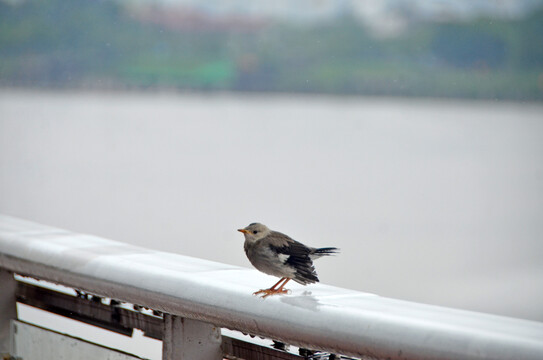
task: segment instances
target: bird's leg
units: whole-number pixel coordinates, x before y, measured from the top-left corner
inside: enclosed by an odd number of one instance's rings
[[[282,284],[277,290],[277,292],[284,293],[285,293],[289,290],[284,289],[284,285],[285,286],[287,282],[291,280],[290,278],[285,278],[285,280]]]
[[[283,276],[275,285],[268,289],[263,289],[258,291],[252,294],[254,295],[265,294],[261,297],[264,298],[271,295],[280,294],[284,294],[288,292],[289,291],[283,288],[286,283],[291,279]],[[276,288],[280,283],[281,285],[276,290]]]
[[[275,290],[275,289],[279,284],[287,279],[288,278],[284,277],[282,278],[274,285],[269,289],[271,290]]]

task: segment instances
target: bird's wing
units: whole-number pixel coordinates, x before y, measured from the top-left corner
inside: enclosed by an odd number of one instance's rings
[[[295,241],[288,236],[282,233],[274,231],[271,231],[265,238],[265,239],[268,244],[269,245],[273,247],[283,247],[288,245],[289,243]]]
[[[288,247],[292,246],[297,247],[296,245],[300,245],[301,247],[305,247],[304,245],[298,242],[286,235],[282,233],[276,231],[272,231],[269,235],[266,236],[266,239],[269,245],[278,248]]]
[[[285,259],[284,264],[292,267],[296,269],[296,276],[293,280],[303,283],[312,283],[318,281],[317,275],[311,259],[309,256],[314,250],[291,238],[284,234],[273,231],[266,239],[271,250],[278,254],[288,255]]]

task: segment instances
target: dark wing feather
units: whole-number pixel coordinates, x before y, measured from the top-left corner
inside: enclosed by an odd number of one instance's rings
[[[273,232],[268,237],[271,250],[280,254],[288,255],[288,257],[283,264],[293,267],[296,271],[295,277],[292,279],[302,284],[308,284],[318,282],[319,280],[311,259],[309,256],[314,250],[292,239],[283,233]]]

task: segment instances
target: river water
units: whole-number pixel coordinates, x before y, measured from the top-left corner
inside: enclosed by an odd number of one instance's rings
[[[119,93],[1,90],[0,95],[0,212],[35,221],[143,246],[243,266],[250,266],[242,250],[243,236],[235,230],[257,220],[312,246],[336,246],[342,249],[340,256],[318,260],[317,269],[322,282],[385,296],[543,321],[543,108],[541,104],[375,98],[345,98],[320,96],[225,94],[201,95],[162,93]]]

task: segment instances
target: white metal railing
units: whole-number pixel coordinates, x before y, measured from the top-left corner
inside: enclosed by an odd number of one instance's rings
[[[320,284],[303,287],[293,286],[292,294],[263,300],[250,294],[270,279],[254,270],[129,245],[94,236],[78,234],[7,216],[0,216],[0,262],[2,287],[0,306],[10,307],[9,293],[14,287],[5,272],[35,277],[103,296],[144,306],[165,313],[164,358],[195,359],[220,358],[220,333],[217,328],[222,327],[279,340],[289,344],[358,357],[381,359],[543,359],[543,323],[408,302]],[[0,318],[0,353],[6,349],[5,321],[14,316],[14,311],[2,311]],[[193,341],[192,335],[204,341]]]

